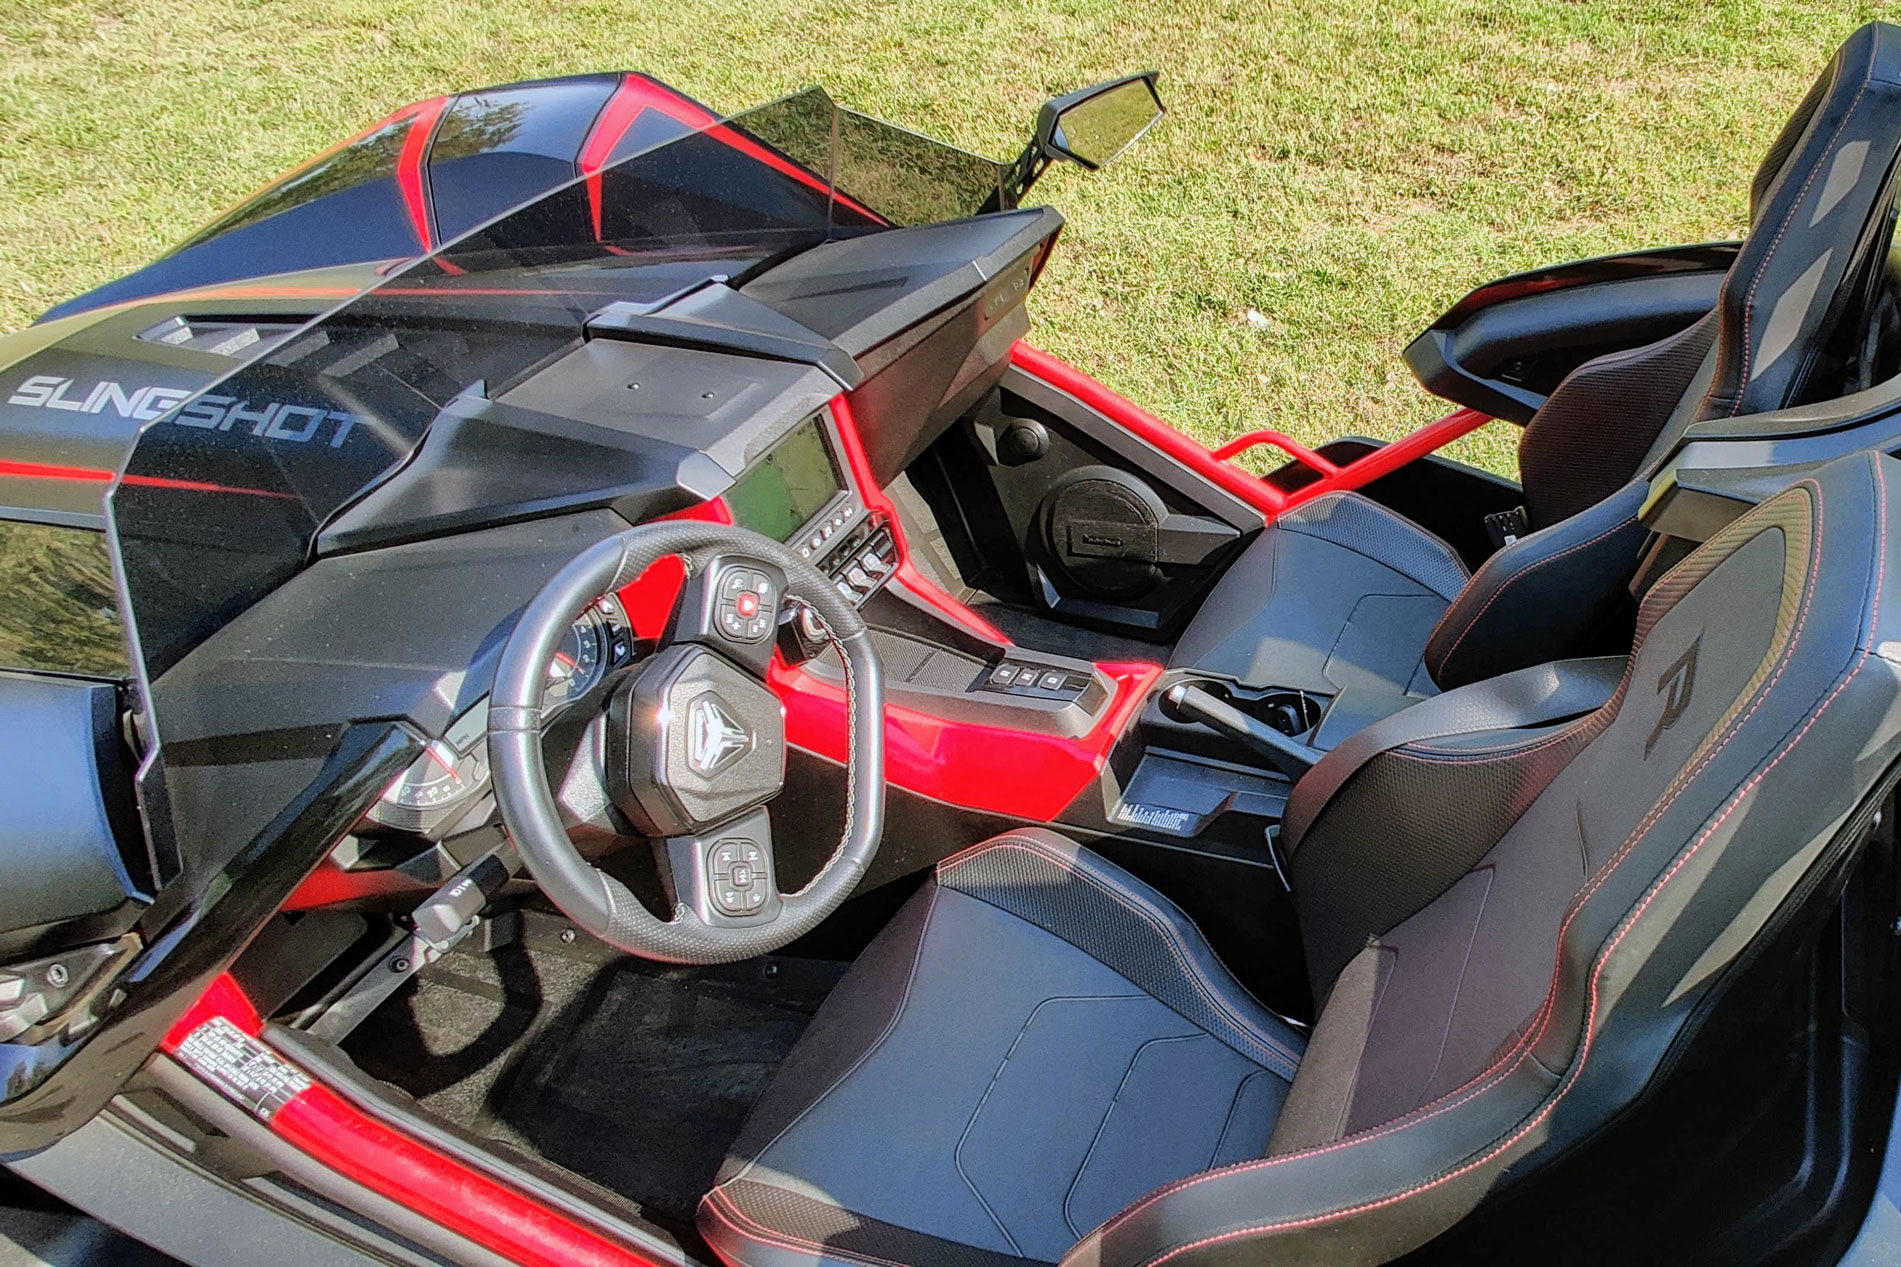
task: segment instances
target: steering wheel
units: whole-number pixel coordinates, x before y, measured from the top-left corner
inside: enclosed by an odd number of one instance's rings
[[[852,893],[877,851],[884,821],[883,672],[862,618],[826,577],[783,545],[746,529],[716,524],[669,522],[638,526],[589,547],[549,580],[524,609],[501,654],[490,699],[488,747],[494,789],[503,820],[528,870],[549,898],[578,925],[626,953],[666,962],[700,964],[731,962],[774,951],[814,928]],[[600,596],[619,589],[670,554],[685,559],[688,578],[677,614],[659,649],[612,689],[605,710],[605,793],[638,829],[664,842],[673,917],[659,920],[619,881],[588,862],[571,840],[552,791],[544,758],[542,701],[551,661],[576,618]],[[784,786],[784,708],[765,683],[781,612],[789,608],[839,651],[844,663],[849,728],[845,828],[838,847],[812,881],[795,893],[778,892],[766,805]]]

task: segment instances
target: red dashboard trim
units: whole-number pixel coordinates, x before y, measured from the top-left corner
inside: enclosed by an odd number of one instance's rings
[[[1098,665],[1115,683],[1115,694],[1103,717],[1092,730],[1078,739],[953,721],[889,703],[886,708],[886,776],[889,783],[946,803],[1029,821],[1050,822],[1096,780],[1114,746],[1163,670],[1157,665],[1135,662]],[[847,718],[842,687],[775,661],[769,680],[785,705],[788,743],[842,763],[847,759]]]
[[[662,636],[671,617],[685,579],[684,562],[676,556],[668,556],[658,561],[617,593],[635,638],[656,639]],[[661,520],[681,520],[728,524],[733,523],[731,512],[722,499],[717,498],[658,518]]]
[[[945,592],[921,573],[913,563],[892,503],[877,481],[871,469],[848,397],[842,395],[833,399],[830,407],[853,479],[868,508],[882,511],[889,517],[898,558],[893,580],[948,621],[981,638],[1002,646],[1011,645],[1010,640],[1000,631]]]

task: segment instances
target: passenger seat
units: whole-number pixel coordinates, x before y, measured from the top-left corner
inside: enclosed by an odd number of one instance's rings
[[[1239,557],[1179,640],[1170,667],[1191,668],[1249,685],[1335,693],[1352,686],[1421,697],[1537,663],[1628,649],[1633,605],[1627,590],[1648,534],[1638,519],[1650,477],[1692,422],[1782,409],[1802,400],[1817,352],[1841,318],[1837,295],[1847,295],[1893,201],[1886,178],[1901,146],[1901,27],[1871,22],[1848,39],[1784,126],[1751,184],[1751,228],[1709,315],[1661,342],[1587,361],[1562,381],[1525,429],[1519,452],[1529,534],[1507,544],[1471,576],[1457,552],[1432,533],[1356,493],[1326,494],[1281,516]]]

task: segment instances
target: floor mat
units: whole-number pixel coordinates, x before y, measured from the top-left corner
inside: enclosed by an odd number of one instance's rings
[[[683,969],[597,953],[587,944],[552,949],[533,938],[490,954],[453,953],[423,973],[353,1034],[344,1047],[367,1073],[409,1091],[427,1108],[469,1129],[538,1154],[633,1200],[662,1225],[691,1227],[693,1212],[762,1089],[847,965],[830,961],[769,958],[721,968]]]

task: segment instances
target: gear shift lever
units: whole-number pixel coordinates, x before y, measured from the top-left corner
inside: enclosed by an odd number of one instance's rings
[[[1322,757],[1321,751],[1287,736],[1207,692],[1188,683],[1179,683],[1165,691],[1164,700],[1184,718],[1198,722],[1245,745],[1267,759],[1277,770],[1296,781]]]

